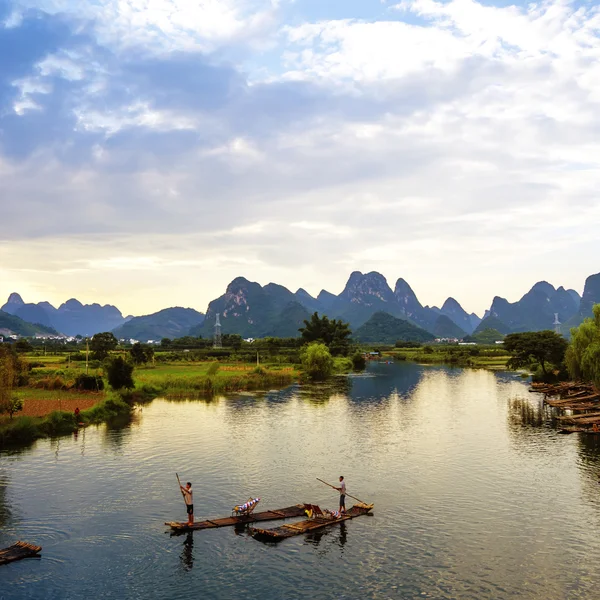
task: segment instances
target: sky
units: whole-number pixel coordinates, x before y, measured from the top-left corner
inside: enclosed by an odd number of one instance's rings
[[[515,302],[539,279],[582,292],[586,277],[600,270],[600,4],[560,1],[515,4],[469,0],[329,0],[0,0],[0,301],[18,291],[27,303],[47,300],[57,305],[69,298],[117,305],[124,314],[147,314],[171,305],[204,309],[238,275],[263,284],[275,282],[294,290],[341,292],[352,270],[382,272],[392,288],[400,276],[408,281],[423,304],[440,305],[451,295],[467,310],[483,314],[496,294]]]

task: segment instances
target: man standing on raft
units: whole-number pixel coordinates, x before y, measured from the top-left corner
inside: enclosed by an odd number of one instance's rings
[[[191,482],[187,482],[186,486],[180,486],[184,499],[186,506],[188,517],[188,525],[192,525],[194,523],[193,506],[193,497],[192,486]]]
[[[345,514],[346,511],[345,504],[346,486],[343,475],[339,477],[340,487],[335,488],[340,492],[339,509],[340,513]]]

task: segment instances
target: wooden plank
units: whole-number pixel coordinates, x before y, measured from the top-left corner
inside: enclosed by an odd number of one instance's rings
[[[304,504],[296,505],[271,511],[266,511],[238,517],[227,517],[215,519],[211,519],[195,522],[192,526],[185,522],[167,522],[164,524],[179,532],[180,531],[200,530],[248,524],[263,521],[276,520],[304,516]]]
[[[344,521],[352,519],[362,515],[369,514],[374,505],[355,505],[342,516],[336,519],[325,519],[327,518],[309,519],[297,523],[287,524],[272,529],[250,528],[251,535],[256,539],[264,541],[276,541],[310,532],[335,525]]]
[[[26,558],[36,556],[41,552],[42,548],[41,546],[34,545],[26,542],[18,541],[10,547],[0,550],[0,565],[6,564]]]

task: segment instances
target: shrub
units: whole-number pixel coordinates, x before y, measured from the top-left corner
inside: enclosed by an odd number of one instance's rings
[[[104,388],[104,381],[101,376],[83,374],[79,374],[76,378],[75,383],[75,387],[80,390],[87,391],[102,391]]]
[[[352,366],[355,371],[363,371],[366,367],[366,360],[362,353],[357,352],[351,357],[352,362]]]
[[[128,389],[133,389],[135,386],[132,375],[134,367],[120,356],[110,359],[106,364],[106,372],[109,385],[115,390]]]
[[[212,362],[207,371],[207,376],[211,376],[215,375],[218,371],[220,367],[219,363],[215,361],[216,362]]]
[[[334,361],[326,345],[318,342],[313,342],[306,346],[301,352],[302,364],[305,371],[310,378],[314,380],[321,380],[326,378],[332,374],[334,367]]]

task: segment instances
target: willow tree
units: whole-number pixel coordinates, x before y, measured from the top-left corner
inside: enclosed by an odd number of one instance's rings
[[[593,306],[593,318],[586,318],[580,326],[571,330],[571,342],[566,353],[565,360],[570,375],[573,379],[589,381],[593,382],[597,387],[600,387],[600,303]]]

